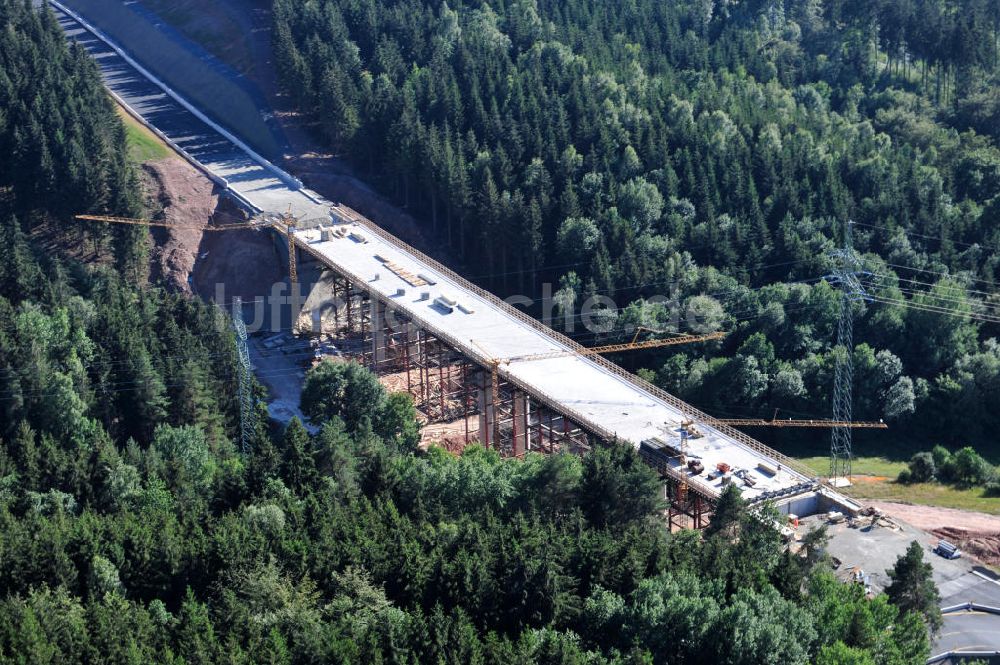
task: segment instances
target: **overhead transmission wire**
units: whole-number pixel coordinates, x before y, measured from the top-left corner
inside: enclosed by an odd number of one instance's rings
[[[1000,323],[1000,316],[993,316],[978,314],[971,312],[964,312],[937,306],[927,305],[906,300],[901,300],[882,298],[878,296],[871,296],[872,300],[885,304],[894,305],[916,310],[952,316],[977,321],[989,323]]]
[[[89,388],[93,393],[104,394],[127,392],[132,392],[147,388],[151,382],[147,379],[119,381],[104,383],[96,383],[92,382]],[[253,373],[260,379],[277,378],[301,373],[303,367],[289,367],[258,370]],[[9,390],[7,395],[0,394],[0,401],[9,401],[23,397],[44,394],[47,389],[42,388],[20,391],[15,394]],[[311,347],[289,353],[281,352],[284,357],[291,360],[313,356],[315,351]],[[796,311],[811,308],[813,304],[803,303],[795,308],[786,308],[786,311]],[[174,383],[165,382],[161,384],[166,388],[183,386],[187,382],[178,382]],[[733,319],[737,321],[748,321],[760,318],[763,314],[755,316]],[[231,352],[220,354],[209,354],[208,358],[220,355],[229,356]],[[190,357],[193,361],[207,356]],[[672,332],[672,334],[681,335],[686,333]],[[15,373],[20,373],[17,369],[11,369]],[[130,361],[116,361],[124,364]],[[181,356],[173,356],[173,358],[184,358]]]
[[[650,286],[668,285],[682,281],[682,279],[676,278],[655,280],[649,282],[631,283],[612,289],[608,291],[600,292],[595,295],[607,295],[620,292],[621,291],[637,289]],[[799,260],[763,265],[749,269],[752,270],[758,270],[766,268],[803,263],[810,261],[812,259],[801,259]],[[766,287],[771,285],[763,285],[760,287],[745,287],[753,290]],[[798,282],[777,282],[772,284],[794,283]]]
[[[824,277],[814,277],[792,282],[782,282],[755,288],[745,287],[740,287],[712,293],[696,293],[686,297],[706,296],[726,300],[723,296],[730,294],[741,296],[748,296],[776,285],[809,285],[822,281]],[[556,316],[551,320],[558,321],[573,320],[596,316],[602,313],[619,313],[627,310],[638,302],[634,301],[623,307],[615,307],[592,310],[591,314],[578,314],[567,316]],[[655,305],[668,303],[650,303],[645,304]]]
[[[886,230],[892,232],[901,231],[904,235],[942,242],[942,237],[918,233],[914,231],[909,231],[901,227],[893,228],[885,226],[859,222],[853,222],[857,226],[861,226],[869,228]],[[956,245],[968,247],[976,247],[997,252],[1000,252],[1000,247],[992,245],[980,243],[971,243],[950,239],[946,241]]]
[[[1000,323],[1000,316],[994,317],[973,312],[963,312],[927,303],[916,303],[911,300],[894,299],[876,295],[871,298],[880,303],[943,314],[992,323]],[[992,285],[998,285],[993,281],[895,264],[887,263],[891,267],[958,279],[966,279]],[[476,275],[475,278],[513,274],[528,273],[586,264],[589,262],[576,262],[559,265],[552,265],[506,272]],[[555,317],[552,321],[564,322],[580,320],[609,312],[617,313],[626,310],[634,303],[624,307],[595,310],[589,314],[575,314],[568,317],[563,316]],[[896,285],[888,285],[905,293],[930,297],[938,300],[958,302],[970,304],[968,300],[958,300],[929,292],[903,288]],[[767,312],[761,312],[753,316],[741,317],[741,315],[757,310],[755,307],[741,311],[724,313],[729,321],[741,322],[755,320],[764,317]],[[754,289],[737,287],[724,291],[707,294],[692,294],[720,297],[730,294],[747,295],[775,285],[769,284]],[[623,285],[601,295],[679,281],[675,279],[665,279],[642,283]],[[277,369],[254,372],[259,377],[274,377],[301,372],[300,368]],[[194,360],[214,357],[231,356],[231,351],[193,356],[170,356],[163,358],[169,360]],[[755,265],[749,270],[758,270],[774,267],[803,263],[814,259],[801,259],[792,261]],[[129,364],[131,360],[101,362],[93,361],[82,367],[86,369]],[[782,302],[784,312],[800,311],[812,307],[811,303],[803,303],[794,307],[789,307]],[[123,386],[131,384],[145,383],[143,380],[134,382],[122,382],[100,385],[100,393],[107,393],[105,386]],[[793,282],[785,282],[779,284],[808,284],[823,280],[822,276]],[[896,276],[899,281],[932,287],[937,285]],[[241,303],[248,304],[267,303],[269,299],[265,296]],[[293,357],[310,355],[314,352],[310,348],[300,353],[284,354],[288,357]],[[860,226],[894,231],[896,229],[858,222]],[[268,328],[268,332],[286,332],[294,328]],[[4,368],[0,373],[19,374],[19,370],[12,368]],[[983,291],[966,289],[965,291],[989,296],[994,294]],[[935,239],[934,237],[901,230],[906,234]],[[595,337],[611,334],[618,331],[613,330],[606,333],[591,333]],[[37,394],[37,390],[18,393],[22,396]],[[184,384],[162,384],[166,387],[176,387]],[[110,392],[119,392],[126,389],[116,387]],[[0,397],[0,400],[18,399],[16,397]],[[888,276],[875,274],[874,277],[889,279]],[[963,287],[950,286],[945,288],[956,290]],[[671,334],[683,334],[672,330]],[[678,252],[689,248],[678,248]],[[977,301],[971,302],[975,304],[981,304]],[[955,241],[955,244],[966,244]]]
[[[883,281],[872,280],[867,282],[871,287],[890,291],[895,290],[902,293],[958,303],[989,308],[998,307],[1000,303],[994,304],[988,303],[975,297],[961,297],[969,292],[961,288],[949,289],[949,293],[938,293],[924,289],[908,287],[884,281],[890,278],[876,274],[871,277],[883,279]],[[983,294],[988,297],[999,294]],[[974,291],[974,294],[983,293]],[[910,282],[906,279],[905,283]]]
[[[960,306],[964,305],[969,307],[974,310],[996,311],[1000,303],[994,304],[986,303],[975,299],[929,293],[923,290],[908,288],[892,287],[901,293],[910,296],[910,300],[915,301],[916,298],[928,299],[933,302],[917,304],[934,304],[934,301],[949,303]],[[875,284],[876,288],[886,288]],[[882,297],[889,297],[884,294],[881,294]]]
[[[622,329],[613,329],[606,332],[590,332],[573,337],[578,341],[584,340],[593,341],[599,341],[611,335],[622,332]],[[768,312],[760,312],[752,316],[742,316],[739,311],[735,317],[728,314],[726,320],[738,323],[741,322],[751,322],[766,317]],[[801,303],[792,307],[782,307],[785,313],[795,312],[814,308],[818,303]],[[746,314],[754,310],[743,310],[742,314]],[[687,333],[676,333],[679,334],[689,334]]]
[[[753,419],[758,419],[767,421],[776,420],[780,423],[781,419],[767,416],[763,417],[759,415],[742,413],[726,409],[713,406],[711,409],[712,413],[718,413],[732,418]],[[818,415],[785,408],[781,408],[777,410],[784,414],[788,414],[798,416],[804,419],[811,420],[825,421],[830,419],[828,415]]]
[[[552,318],[551,323],[561,323],[582,321],[584,317],[591,318],[607,312],[619,313],[631,307],[633,303],[624,307],[595,310],[590,315],[582,313]],[[174,361],[202,360],[210,358],[228,357],[233,355],[232,351],[212,353],[204,353],[196,355],[157,356],[157,360]],[[741,295],[751,295],[773,285],[766,285],[758,288],[741,287],[705,294],[693,294],[713,297],[723,297],[730,294]],[[82,365],[81,369],[95,369],[130,365],[134,360],[123,359],[110,361],[94,360]],[[733,322],[741,322],[755,320],[767,314],[761,313],[754,316],[742,317],[742,315],[757,311],[755,307],[733,312],[725,312],[726,319]],[[821,281],[821,276],[793,282],[783,282],[784,285],[805,284]],[[0,375],[20,375],[24,371],[14,368],[1,368]],[[294,330],[294,326],[286,327],[268,328],[266,332],[278,334]],[[803,303],[794,307],[783,306],[785,312],[797,311],[811,307],[810,303]],[[267,303],[267,297],[240,302],[242,304]],[[301,353],[284,354],[291,357],[306,356],[314,353],[310,348]],[[602,333],[592,333],[595,339],[600,336],[622,331],[618,329]],[[664,331],[676,335],[686,334],[679,331]],[[29,393],[19,393],[24,395]]]
[[[144,380],[113,382],[105,384],[96,384],[89,386],[90,391],[98,395],[125,392],[134,392],[149,387],[153,382],[145,378]],[[19,391],[15,394],[9,390],[6,396],[0,396],[0,401],[9,401],[18,399],[25,396],[50,395],[57,394],[58,388],[51,389],[41,388],[25,391]],[[284,368],[258,371],[254,374],[259,378],[275,378],[301,373],[302,367],[288,367]],[[161,385],[165,388],[187,386],[187,381],[170,383],[165,381]]]
[[[950,278],[956,280],[966,280],[994,286],[1000,288],[1000,282],[993,281],[968,275],[964,273],[951,273],[920,268],[887,262],[886,265],[890,267],[922,273],[936,275],[942,277]]]
[[[938,307],[924,307],[906,300],[897,300],[872,296],[876,302],[932,312],[953,315],[993,323],[1000,323],[1000,317],[983,317]],[[93,384],[88,387],[94,394],[103,395],[137,391],[148,388],[151,382],[147,379]],[[264,380],[299,374],[304,370],[301,366],[257,370],[254,374],[259,379]],[[9,391],[7,395],[0,395],[0,402],[12,401],[30,396],[54,395],[58,389],[39,388],[15,393]],[[314,350],[310,348],[290,353],[282,353],[286,358],[292,359],[314,355]],[[786,312],[799,311],[814,307],[814,303],[803,303],[795,307],[785,308]],[[187,381],[172,382],[164,381],[160,384],[165,388],[181,387],[187,384]],[[754,316],[732,319],[738,321],[750,321],[763,317],[765,312]],[[603,333],[594,333],[595,336]]]
[[[883,300],[891,300],[899,305],[905,303],[915,308],[938,307],[955,316],[968,317],[993,317],[994,313],[1000,318],[1000,303],[991,304],[974,298],[964,298],[959,296],[958,292],[968,292],[961,287],[952,287],[948,290],[956,291],[955,295],[947,295],[925,290],[909,288],[891,284],[877,284],[873,286],[884,289],[896,289],[902,294],[911,296],[909,300],[890,297],[882,293],[875,295]],[[967,306],[973,311],[967,312],[952,308],[950,309],[938,303],[949,303],[962,306]],[[922,302],[913,299],[918,297],[931,300]],[[994,294],[977,291],[973,292],[990,296]],[[877,274],[876,277],[888,278]],[[903,280],[909,282],[913,280]],[[917,284],[927,284],[921,282]],[[928,285],[933,287],[937,285]]]
[[[210,359],[231,356],[235,355],[233,351],[227,351],[225,352],[217,352],[198,354],[196,355],[190,354],[167,356],[150,355],[160,361],[172,361],[177,360],[181,361]],[[119,360],[93,360],[83,363],[78,367],[81,369],[102,369],[108,367],[128,366],[136,361],[133,359],[123,359]],[[20,370],[12,368],[0,368],[0,376],[7,374],[20,373]]]
[[[585,266],[591,265],[591,260],[587,260],[560,264],[541,266],[534,268],[524,268],[513,270],[464,275],[463,277],[470,280],[513,275],[529,274],[562,268]],[[763,270],[768,268],[779,267],[814,261],[816,257],[811,257],[807,259],[799,259],[767,264],[761,262],[745,269],[751,271]],[[700,243],[698,244],[679,244],[671,249],[679,254],[691,254],[691,250],[705,249],[712,247],[713,243]]]
[[[727,295],[748,296],[778,285],[810,285],[822,281],[824,277],[813,277],[791,282],[780,282],[753,288],[749,287],[739,286],[721,291],[709,293],[697,293],[687,297],[702,296],[707,296],[715,298],[721,298],[725,301]],[[635,305],[637,300],[622,307],[618,307],[595,309],[589,314],[578,313],[567,316],[563,315],[555,316],[550,320],[551,322],[580,321],[585,317],[599,316],[603,313],[620,313]],[[289,332],[295,329],[294,325],[289,326],[269,327],[267,332]],[[268,303],[266,296],[243,302],[245,304]],[[547,323],[546,319],[537,319],[542,323]],[[646,303],[654,306],[659,303]],[[606,295],[601,292],[594,295]],[[655,281],[648,284],[655,284]],[[668,280],[673,282],[678,280]]]
[[[948,278],[958,281],[971,281],[996,287],[1000,287],[1000,283],[966,274],[965,271],[957,273],[938,271],[886,262],[889,267]],[[904,235],[940,241],[941,238],[911,231],[899,227],[895,229],[885,226],[859,222],[855,222],[856,225],[893,232],[901,231]],[[949,240],[954,244],[970,247],[978,247],[1000,253],[1000,247],[992,245],[979,243],[966,243],[954,240]],[[966,289],[971,293],[978,293],[984,295],[994,295],[993,293],[972,289]],[[939,285],[909,280],[914,283],[918,283],[930,287],[935,287]],[[898,277],[902,280],[907,278]],[[947,288],[956,288],[948,286]]]
[[[1000,295],[1000,292],[993,292],[971,289],[959,284],[954,285],[926,282],[897,276],[895,279],[902,282],[933,288],[946,289],[950,291],[960,291],[966,293],[983,295],[987,297]],[[888,280],[892,280],[891,276],[878,273],[874,273],[873,276]]]
[[[1000,283],[970,276],[964,276],[952,273],[930,270],[886,262],[886,265],[896,268],[931,274],[958,279],[966,279],[1000,287]],[[941,238],[906,230],[901,227],[893,228],[885,226],[859,222],[854,222],[855,225],[876,229],[880,229],[892,232],[899,231],[908,236],[916,237],[940,241]],[[996,252],[1000,252],[1000,247],[992,245],[977,243],[965,243],[960,241],[950,240],[951,243],[971,247],[978,247]]]
[[[157,360],[177,361],[200,360],[211,358],[228,357],[233,355],[231,351],[193,355],[157,356]],[[743,316],[752,312],[756,312],[757,308],[749,307],[745,309],[725,313],[727,320],[741,322],[754,320],[767,314],[763,313],[753,316]],[[569,317],[559,316],[551,320],[555,323],[560,323],[568,320],[575,321],[605,312],[621,312],[627,310],[629,306],[624,307],[595,310],[593,314],[576,314]],[[82,369],[91,369],[129,365],[134,361],[125,359],[113,361],[104,361],[94,360],[82,365]],[[698,295],[717,297],[732,293],[749,295],[761,288],[757,288],[744,291],[737,289]],[[268,328],[265,333],[283,334],[294,330],[295,326]],[[783,306],[785,312],[797,311],[814,306],[809,303],[801,303],[793,307]],[[311,347],[300,352],[286,353],[286,357],[303,357],[313,354]],[[787,284],[806,284],[814,281],[818,281],[822,278],[811,278],[800,282],[783,283]],[[0,373],[5,372],[20,374],[20,369],[0,369]],[[679,335],[687,334],[679,331],[664,331],[670,334]]]

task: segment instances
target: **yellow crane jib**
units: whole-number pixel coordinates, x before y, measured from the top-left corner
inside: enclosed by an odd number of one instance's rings
[[[294,232],[297,222],[290,209],[279,217],[264,213],[247,222],[221,224],[200,226],[189,224],[177,224],[154,220],[114,216],[82,214],[74,216],[78,220],[139,226],[175,229],[187,229],[211,232],[218,232],[236,230],[256,230],[266,228],[274,228],[288,237],[289,271],[290,283],[298,282],[294,240]]]
[[[822,419],[750,419],[731,418],[727,419],[710,419],[706,421],[708,424],[719,423],[732,426],[759,427],[787,427],[810,428],[828,428],[843,427],[855,429],[863,428],[870,429],[888,429],[888,425],[882,421],[841,421]]]
[[[180,229],[193,229],[207,231],[220,231],[256,229],[266,227],[270,224],[258,222],[234,223],[200,226],[188,224],[176,224],[162,221],[134,218],[98,215],[81,215],[74,216],[77,220],[141,226]]]
[[[569,355],[589,356],[664,347],[683,344],[715,340],[724,338],[727,334],[723,332],[714,332],[706,334],[693,335],[686,334],[668,338],[650,340],[639,342],[634,341],[626,343],[598,346],[575,350],[567,349],[513,357],[505,360],[506,363],[515,362],[541,360]]]

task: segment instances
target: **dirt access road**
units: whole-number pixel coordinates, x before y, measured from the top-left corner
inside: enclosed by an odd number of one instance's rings
[[[992,566],[1000,566],[1000,516],[976,512],[892,502],[878,501],[866,501],[871,505],[888,515],[899,519],[913,526],[958,544],[971,555]]]

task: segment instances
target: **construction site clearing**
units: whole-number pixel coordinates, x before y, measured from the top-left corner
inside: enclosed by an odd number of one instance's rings
[[[969,633],[970,615],[963,611],[950,611],[966,604],[1000,611],[1000,583],[996,574],[973,557],[965,556],[949,557],[947,543],[937,536],[917,528],[901,520],[890,517],[876,508],[868,507],[855,516],[843,515],[831,519],[829,514],[815,515],[796,520],[794,542],[813,529],[825,524],[829,538],[824,550],[833,564],[836,577],[845,583],[862,585],[867,596],[873,596],[883,592],[891,582],[888,572],[913,541],[918,542],[924,551],[924,561],[931,565],[933,579],[940,595],[940,604],[945,612],[945,627],[935,637],[935,652],[962,651],[975,647],[1000,651],[1000,631],[996,630],[995,616],[989,623],[991,637],[985,642]],[[793,542],[793,551],[800,546]]]
[[[353,210],[331,203],[329,223],[314,221],[292,231],[298,246],[329,267],[359,283],[413,321],[486,366],[492,358],[513,358],[501,371],[555,403],[576,422],[611,439],[626,440],[639,449],[647,461],[708,497],[718,496],[726,485],[734,482],[748,501],[772,500],[786,505],[794,496],[814,505],[787,505],[787,512],[809,514],[832,502],[856,511],[857,505],[831,491],[818,492],[817,479],[787,459],[729,428],[716,428],[695,409],[673,398],[664,399],[630,376],[610,370],[609,363],[585,356],[539,324],[526,323],[523,315],[480,294],[464,282],[429,265],[422,257],[376,227]],[[554,357],[518,363],[518,357],[552,352]],[[687,463],[697,460],[705,471],[698,471]]]
[[[805,531],[826,521],[831,538],[826,548],[844,582],[863,584],[873,594],[889,583],[885,572],[913,539],[923,544],[945,606],[1000,606],[1000,584],[968,557],[948,558],[935,554],[939,538],[868,510],[819,482],[812,472],[749,437],[600,358],[583,355],[581,347],[488,294],[389,235],[354,211],[324,199],[286,172],[270,164],[151,75],[105,35],[57,1],[51,1],[63,30],[95,57],[106,84],[118,102],[206,175],[247,213],[284,212],[298,220],[298,229],[268,231],[298,250],[372,294],[371,301],[400,312],[478,365],[480,401],[490,393],[481,379],[492,367],[540,405],[579,425],[591,437],[630,443],[663,475],[671,506],[684,504],[692,493],[710,502],[727,486],[736,486],[750,503],[771,500],[786,517],[780,529],[793,548]],[[259,378],[271,388],[270,413],[280,421],[301,417],[300,398],[305,367],[322,358],[364,357],[366,339],[348,333],[305,343],[287,334],[265,333],[251,336],[250,357]],[[447,418],[454,405],[448,402],[457,372],[452,366],[436,368],[438,387],[424,380],[419,389],[444,404],[436,415],[425,411],[421,446],[435,444],[457,453],[470,441],[470,433],[481,433],[488,408]],[[947,612],[944,632],[936,640],[937,653],[972,645],[1000,650],[995,626],[964,625],[982,618],[980,612]],[[390,389],[414,389],[399,371],[381,373]],[[704,525],[705,513],[698,498],[691,513],[684,515],[681,524]],[[548,353],[558,354],[543,360],[497,364],[495,360]],[[667,508],[671,529],[677,524]]]
[[[203,171],[252,215],[285,212],[298,227],[278,225],[269,230],[296,251],[312,259],[365,293],[379,317],[392,310],[460,355],[471,366],[470,377],[479,392],[479,428],[472,436],[501,430],[497,413],[504,406],[490,403],[489,388],[481,377],[491,371],[513,389],[517,398],[529,404],[517,417],[535,416],[529,426],[551,441],[556,430],[544,430],[538,414],[555,414],[560,434],[571,448],[575,440],[585,446],[589,438],[655,448],[661,443],[657,460],[643,455],[687,496],[697,496],[694,521],[701,525],[711,503],[729,483],[736,486],[750,503],[772,499],[781,511],[805,515],[838,506],[848,514],[861,507],[818,481],[812,471],[605,360],[585,355],[582,347],[477,287],[395,238],[353,210],[324,199],[283,170],[269,163],[154,77],[86,20],[53,0],[64,30],[96,57],[108,87],[128,111],[154,128],[157,134]],[[555,354],[544,359],[495,365],[495,360],[543,354]],[[384,329],[376,316],[371,330],[376,344]],[[668,458],[661,453],[671,445],[681,453]],[[700,473],[687,465],[694,459],[704,467]],[[693,425],[701,436],[683,433]],[[287,398],[285,408],[298,409]],[[376,357],[385,347],[373,349]],[[491,443],[500,451],[500,440]]]

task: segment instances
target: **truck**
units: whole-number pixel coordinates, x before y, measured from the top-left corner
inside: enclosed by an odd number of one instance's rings
[[[934,550],[935,553],[947,559],[957,559],[961,557],[961,550],[956,546],[948,541],[941,539],[938,543]]]

